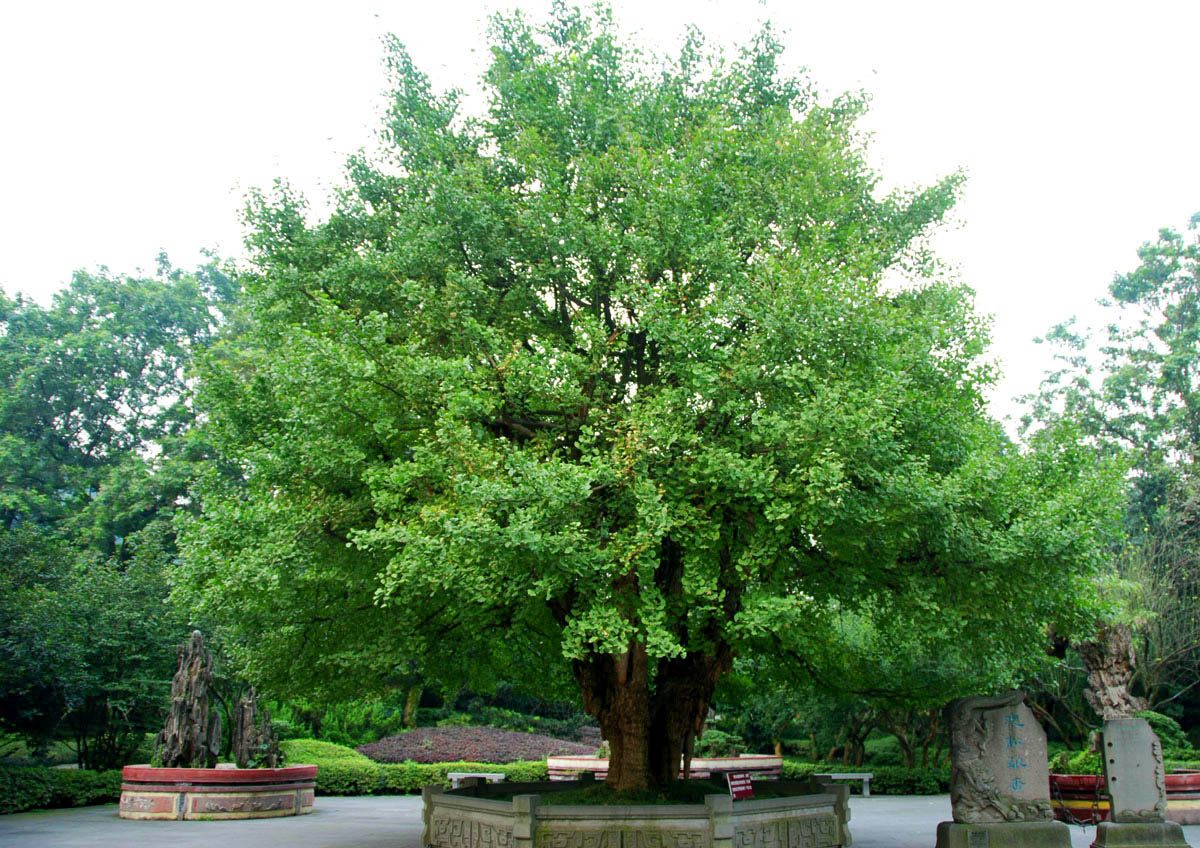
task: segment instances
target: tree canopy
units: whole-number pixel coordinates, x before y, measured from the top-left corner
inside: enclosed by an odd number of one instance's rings
[[[62,734],[74,738],[82,765],[116,766],[160,719],[159,708],[170,674],[172,649],[184,624],[168,605],[164,567],[175,555],[172,515],[186,495],[191,463],[206,458],[202,447],[183,438],[194,419],[187,374],[193,352],[206,344],[217,326],[217,307],[230,296],[232,283],[213,266],[188,275],[171,269],[163,257],[155,278],[80,272],[48,307],[0,292],[0,572],[5,590],[0,595],[0,728],[22,733],[37,744]]]
[[[693,32],[676,58],[658,67],[623,45],[604,13],[592,18],[560,7],[541,28],[518,16],[494,19],[486,116],[462,115],[458,92],[439,94],[396,42],[387,50],[394,88],[382,156],[355,156],[332,215],[317,223],[286,185],[254,197],[249,212],[253,258],[242,321],[205,364],[203,393],[213,441],[242,471],[237,480],[211,473],[198,489],[204,512],[182,522],[178,599],[217,619],[252,676],[293,674],[326,688],[384,676],[412,661],[433,673],[463,656],[535,675],[567,667],[612,747],[609,783],[625,788],[672,780],[734,655],[755,653],[835,677],[844,657],[911,650],[963,671],[954,686],[1001,685],[1042,651],[1048,624],[1065,631],[1089,618],[1090,585],[1112,535],[1118,475],[1079,448],[1070,428],[1049,428],[1021,452],[984,413],[986,323],[973,313],[970,290],[934,276],[924,239],[954,203],[958,174],[923,189],[883,192],[854,124],[866,106],[858,94],[822,101],[808,81],[780,70],[781,46],[767,30],[733,59],[710,51]]]

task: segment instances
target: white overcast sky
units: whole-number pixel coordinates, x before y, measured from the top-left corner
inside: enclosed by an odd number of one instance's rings
[[[1172,2],[823,2],[768,0],[613,0],[614,15],[625,34],[659,52],[675,50],[688,23],[696,23],[713,41],[739,45],[770,18],[784,36],[788,64],[807,67],[823,91],[865,88],[874,98],[865,126],[874,133],[873,159],[889,185],[922,184],[961,167],[970,177],[955,228],[938,237],[939,252],[978,293],[978,308],[994,317],[994,352],[1005,374],[993,397],[997,415],[1012,412],[1011,397],[1035,389],[1048,356],[1032,339],[1071,314],[1091,317],[1113,274],[1136,265],[1135,249],[1165,225],[1181,228],[1200,205],[1200,75],[1196,71],[1200,0]],[[149,269],[161,249],[178,265],[192,265],[204,246],[235,257],[241,250],[240,210],[246,190],[284,176],[317,201],[339,182],[344,156],[372,142],[385,86],[379,38],[395,32],[438,87],[473,87],[486,57],[486,17],[517,5],[541,19],[549,2],[365,0],[266,2],[158,0],[151,2],[13,2],[0,2],[0,288],[48,300],[76,268]]]

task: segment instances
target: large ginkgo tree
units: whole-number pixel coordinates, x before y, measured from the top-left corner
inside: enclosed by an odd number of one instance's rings
[[[540,27],[517,15],[493,20],[486,114],[465,115],[457,93],[438,94],[397,43],[387,53],[394,86],[381,155],[355,157],[331,214],[318,222],[286,187],[254,198],[244,313],[201,375],[211,437],[242,470],[238,479],[212,474],[196,486],[204,512],[185,522],[176,597],[213,620],[249,674],[296,686],[370,685],[409,663],[434,675],[456,662],[503,665],[506,678],[568,671],[611,746],[610,785],[640,788],[674,780],[734,655],[753,651],[836,678],[838,649],[915,652],[960,671],[958,688],[1006,684],[1057,633],[1092,619],[1086,608],[1115,523],[1116,475],[1096,466],[1062,427],[1044,432],[1035,446],[1018,451],[984,412],[986,323],[973,313],[969,290],[938,278],[924,240],[955,201],[957,175],[920,190],[883,192],[854,125],[865,105],[857,95],[822,101],[810,83],[780,71],[780,45],[767,30],[736,56],[722,59],[693,34],[674,60],[658,64],[623,46],[608,19],[559,9]]]

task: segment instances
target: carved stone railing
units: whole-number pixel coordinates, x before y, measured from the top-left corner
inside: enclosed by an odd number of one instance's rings
[[[476,785],[448,791],[434,785],[423,789],[423,845],[432,848],[736,848],[832,848],[850,845],[848,787],[807,783],[802,784],[776,783],[798,793],[785,797],[735,801],[728,795],[707,795],[703,805],[582,806],[541,804],[541,795],[576,787],[580,783],[546,782],[512,785]]]

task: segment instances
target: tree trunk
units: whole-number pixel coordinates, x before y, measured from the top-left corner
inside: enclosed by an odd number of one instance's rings
[[[1102,719],[1126,718],[1148,708],[1147,702],[1131,693],[1130,686],[1135,670],[1135,658],[1132,641],[1132,629],[1126,625],[1101,625],[1098,631],[1096,640],[1080,643],[1076,648],[1088,671],[1088,689],[1084,692],[1086,700]]]
[[[587,712],[595,717],[610,748],[609,769],[606,784],[617,790],[644,789],[663,786],[689,772],[693,740],[701,731],[718,679],[732,667],[732,653],[719,627],[713,624],[699,633],[709,647],[706,652],[694,652],[682,657],[658,658],[649,656],[644,645],[632,640],[622,654],[592,654],[572,664]],[[683,548],[669,537],[663,540],[653,582],[666,598],[680,595],[684,568]],[[729,586],[724,601],[725,620],[731,620],[740,608],[740,594]],[[619,579],[618,591],[638,592],[637,577],[631,574]],[[680,640],[687,639],[686,622],[680,622]]]
[[[409,688],[406,698],[402,718],[402,724],[404,728],[411,729],[416,727],[417,717],[417,712],[424,687],[420,684],[415,684]]]
[[[618,790],[660,787],[678,778],[681,768],[689,771],[690,742],[701,729],[718,679],[732,664],[728,647],[720,646],[717,657],[695,653],[683,658],[657,659],[649,657],[643,645],[634,642],[620,655],[595,655],[574,664],[574,674],[581,687],[585,708],[596,718],[610,749],[607,785]]]

